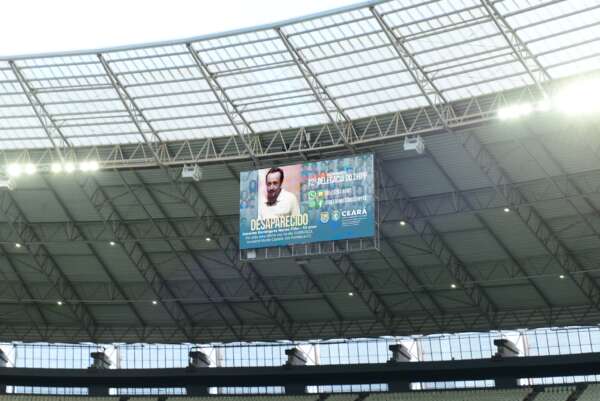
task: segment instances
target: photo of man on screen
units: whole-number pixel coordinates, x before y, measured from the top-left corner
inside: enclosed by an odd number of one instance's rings
[[[283,188],[285,176],[284,172],[282,168],[270,168],[265,175],[265,196],[259,207],[259,219],[267,219],[291,216],[300,215],[300,209],[299,202],[296,196],[292,193]]]

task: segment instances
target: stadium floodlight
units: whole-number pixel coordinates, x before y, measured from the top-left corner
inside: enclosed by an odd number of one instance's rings
[[[57,174],[62,172],[63,170],[63,165],[60,163],[53,163],[51,166],[51,172]]]
[[[16,163],[12,163],[14,164],[9,164],[6,168],[6,174],[10,177],[16,177],[20,176],[23,172],[23,168],[20,164]]]
[[[558,92],[554,102],[557,109],[561,112],[574,115],[579,114],[588,114],[600,111],[600,97],[597,92],[600,91],[600,80],[596,79],[597,80],[582,81],[567,86]]]
[[[544,112],[548,111],[552,109],[552,102],[550,99],[546,98],[535,104],[535,110],[539,112]]]
[[[76,168],[74,163],[70,162],[68,162],[64,164],[63,169],[66,173],[72,173],[74,172]]]
[[[522,104],[517,104],[501,108],[498,111],[498,117],[503,120],[514,119],[527,115],[534,111],[534,107],[529,103],[520,103]]]
[[[37,167],[36,165],[31,163],[27,163],[24,167],[23,169],[26,175],[32,175],[36,173],[37,171]]]
[[[40,171],[45,172],[51,171],[54,174],[66,173],[70,174],[78,170],[82,172],[94,172],[100,169],[100,163],[94,160],[89,160],[80,163],[70,162],[63,163],[57,162],[52,163],[50,166],[43,165],[40,167],[33,163],[28,163],[24,164],[18,163],[13,163],[4,167],[5,175],[9,178],[16,178],[24,174],[29,175],[34,175]],[[9,183],[0,179],[0,188],[7,187]]]
[[[98,162],[94,161],[85,161],[80,163],[79,168],[82,172],[93,172],[98,170],[99,166]]]

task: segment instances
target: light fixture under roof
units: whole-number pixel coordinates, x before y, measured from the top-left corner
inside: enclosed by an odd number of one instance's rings
[[[72,173],[74,172],[76,168],[75,164],[71,162],[68,162],[63,165],[63,170],[67,173]]]
[[[57,174],[61,173],[63,170],[63,165],[60,163],[52,163],[51,168],[51,172]]]
[[[98,170],[99,169],[99,165],[97,161],[85,161],[80,163],[79,168],[82,172],[93,172]]]
[[[527,103],[522,103],[520,104],[516,104],[501,108],[498,111],[498,118],[503,120],[514,119],[530,114],[534,110],[531,104]]]
[[[16,163],[12,163],[14,164],[9,164],[6,168],[6,174],[11,177],[16,177],[20,176],[23,172],[23,168],[20,164]]]
[[[35,164],[31,163],[26,163],[23,169],[26,175],[32,175],[35,174],[37,171],[37,167]]]
[[[554,101],[555,105],[558,111],[572,115],[597,113],[600,109],[600,97],[598,94],[600,90],[600,79],[591,79],[575,82],[565,87],[556,94]]]

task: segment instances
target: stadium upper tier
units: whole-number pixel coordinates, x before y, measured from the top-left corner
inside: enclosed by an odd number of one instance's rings
[[[339,124],[386,113],[436,106],[521,87],[541,88],[548,81],[597,69],[600,64],[600,3],[593,0],[398,0],[367,2],[328,12],[255,28],[169,42],[57,54],[0,57],[0,149],[83,147],[146,142],[157,143],[228,136],[238,137],[247,149],[253,146],[249,138],[252,134],[324,124],[339,128]]]

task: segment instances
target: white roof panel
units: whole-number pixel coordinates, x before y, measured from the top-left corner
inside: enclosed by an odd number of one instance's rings
[[[262,132],[327,123],[340,115],[353,119],[410,109],[429,104],[413,78],[415,71],[426,74],[448,102],[534,84],[507,38],[520,40],[533,54],[547,73],[545,79],[568,76],[596,69],[600,60],[600,6],[595,0],[509,0],[489,1],[487,6],[476,0],[375,0],[335,11],[246,30],[170,42],[60,54],[22,56],[0,59],[0,149],[52,147],[40,119],[54,125],[71,146],[83,146],[134,143],[141,140],[140,128],[147,136],[155,133],[163,141],[235,135],[234,123],[244,132]]]

